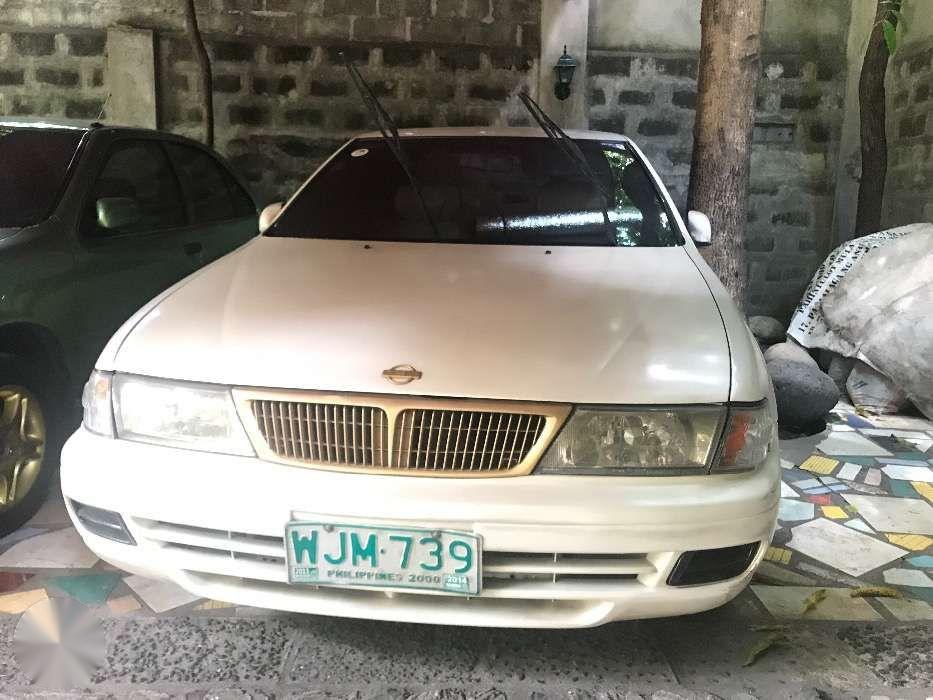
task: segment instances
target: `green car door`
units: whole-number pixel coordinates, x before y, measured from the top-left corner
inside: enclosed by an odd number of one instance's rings
[[[202,264],[206,264],[238,247],[256,235],[258,231],[258,221],[255,203],[242,186],[212,152],[186,143],[166,142],[165,146],[176,172],[189,208],[189,217],[196,228],[197,240],[203,247],[200,256]]]
[[[76,266],[76,295],[81,313],[78,321],[78,347],[86,353],[80,363],[89,369],[108,339],[135,311],[160,292],[212,260],[241,245],[258,231],[255,206],[229,173],[205,150],[157,138],[120,138],[111,144],[101,167],[86,196],[77,233]],[[220,169],[221,193],[230,193],[234,184],[240,197],[235,206],[231,195],[207,202],[194,190],[194,199],[186,191],[193,179],[169,157],[169,148],[190,150]]]

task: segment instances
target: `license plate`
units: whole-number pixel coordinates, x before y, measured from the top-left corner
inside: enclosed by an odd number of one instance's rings
[[[481,538],[476,534],[458,531],[391,528],[331,523],[291,522],[286,527],[286,544],[289,583],[331,586],[357,586],[383,588],[429,590],[452,594],[478,595],[480,591]]]

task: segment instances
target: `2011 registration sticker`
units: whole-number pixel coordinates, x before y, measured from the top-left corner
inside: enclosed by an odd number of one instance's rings
[[[481,538],[474,533],[444,530],[425,530],[325,523],[291,522],[286,526],[286,544],[289,583],[335,586],[358,586],[383,588],[428,590],[460,595],[478,595],[481,587]]]

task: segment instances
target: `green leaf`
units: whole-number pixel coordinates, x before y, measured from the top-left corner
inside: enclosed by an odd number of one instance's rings
[[[897,47],[896,28],[889,20],[885,19],[882,24],[884,38],[889,54],[894,54]]]
[[[772,632],[758,641],[758,642],[748,649],[747,656],[742,665],[745,667],[753,665],[759,657],[773,647],[786,641],[786,639],[782,633],[778,632]]]
[[[816,608],[819,603],[826,599],[827,595],[826,589],[822,588],[816,590],[809,596],[805,600],[803,609],[801,614],[803,615]]]

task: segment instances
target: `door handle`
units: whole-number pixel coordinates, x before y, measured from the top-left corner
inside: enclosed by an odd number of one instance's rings
[[[185,253],[190,256],[195,256],[203,252],[203,245],[199,242],[190,242],[192,243],[187,243],[182,247]]]

